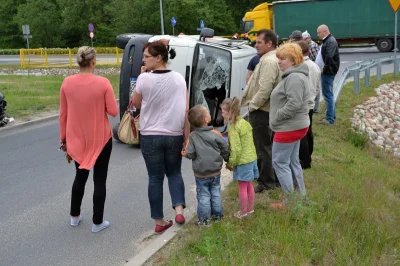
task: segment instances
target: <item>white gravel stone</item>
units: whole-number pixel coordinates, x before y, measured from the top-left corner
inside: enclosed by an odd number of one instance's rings
[[[379,148],[393,153],[395,157],[400,158],[400,82],[393,82],[389,84],[384,84],[376,89],[377,96],[371,97],[363,104],[357,105],[353,112],[353,117],[350,119],[352,123],[352,127],[356,130],[367,133],[371,142]]]

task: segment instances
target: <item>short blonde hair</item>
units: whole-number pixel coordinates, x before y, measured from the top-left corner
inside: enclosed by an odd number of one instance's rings
[[[79,48],[77,54],[77,62],[79,66],[83,68],[88,67],[93,59],[95,59],[96,55],[96,52],[94,48],[90,46],[83,46]]]
[[[300,46],[296,43],[292,42],[288,42],[279,46],[277,50],[276,56],[279,58],[283,57],[287,58],[293,62],[295,66],[299,65],[304,62],[302,50]]]

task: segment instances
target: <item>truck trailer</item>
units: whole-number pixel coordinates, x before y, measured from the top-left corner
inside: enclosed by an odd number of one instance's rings
[[[294,0],[290,1],[277,1],[270,3],[264,3],[259,5],[252,10],[246,13],[243,20],[243,34],[247,34],[251,42],[255,42],[257,32],[261,29],[273,29],[279,37],[279,41],[282,42],[289,39],[290,34],[295,30],[299,30],[303,32],[307,30],[315,41],[318,41],[317,31],[317,27],[323,24],[327,25],[339,44],[371,44],[376,45],[379,51],[384,52],[392,51],[394,47],[395,15],[388,1],[382,0]]]

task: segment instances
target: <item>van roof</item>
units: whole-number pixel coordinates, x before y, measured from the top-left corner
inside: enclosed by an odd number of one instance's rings
[[[232,54],[255,54],[255,49],[247,44],[247,41],[238,40],[234,40],[216,36],[212,38],[206,38],[205,42],[199,40],[199,35],[182,35],[178,36],[162,35],[157,35],[150,38],[148,42],[151,42],[159,40],[164,39],[168,40],[171,46],[182,46],[195,47],[198,42],[204,45],[212,46],[220,48],[226,50],[232,51]],[[239,52],[233,52],[237,50]]]

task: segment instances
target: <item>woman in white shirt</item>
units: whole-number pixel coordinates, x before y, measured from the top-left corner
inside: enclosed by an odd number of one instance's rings
[[[151,212],[151,216],[155,221],[155,232],[162,232],[172,226],[172,220],[164,220],[163,207],[163,188],[164,176],[167,176],[172,205],[176,213],[175,222],[182,224],[186,221],[182,213],[185,206],[185,191],[181,171],[182,158],[181,153],[182,148],[189,135],[190,128],[187,118],[188,104],[186,83],[182,75],[174,71],[168,70],[167,66],[168,58],[173,59],[176,55],[174,50],[169,48],[166,39],[146,44],[144,48],[142,73],[138,78],[135,90],[132,97],[133,106],[140,109],[140,143],[142,152],[146,165],[149,177],[148,194]]]

